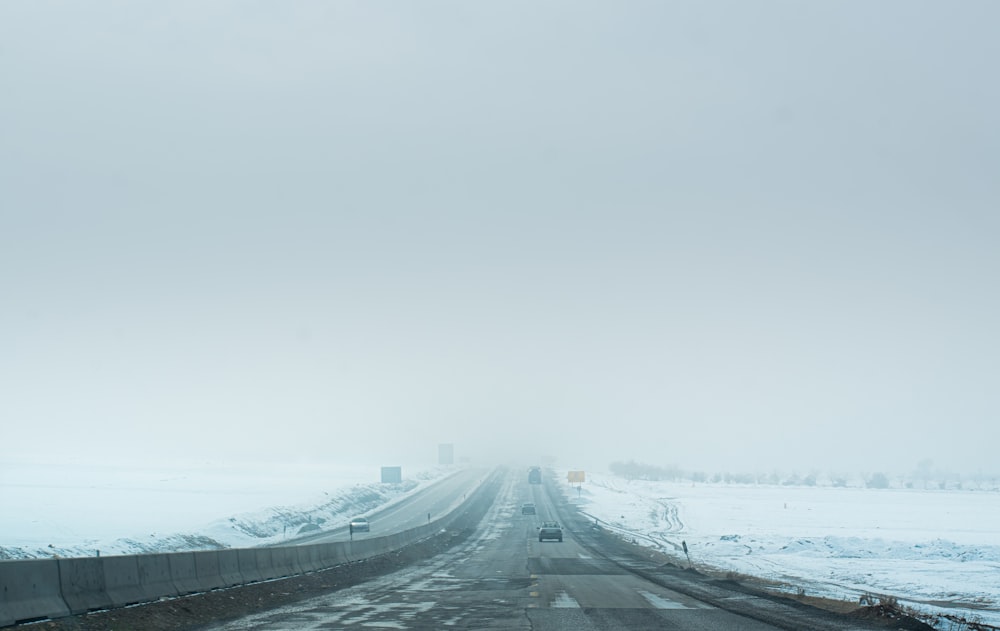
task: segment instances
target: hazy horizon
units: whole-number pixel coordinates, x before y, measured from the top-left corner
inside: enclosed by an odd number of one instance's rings
[[[990,2],[727,2],[543,3],[241,2],[142,4],[102,1],[82,5],[9,1],[0,6],[0,416],[6,450],[106,460],[370,460],[381,465],[434,457],[439,442],[482,461],[545,456],[591,468],[630,458],[689,470],[910,471],[923,459],[957,472],[994,471],[1000,412],[1000,297],[1000,85],[994,80],[1000,5]]]

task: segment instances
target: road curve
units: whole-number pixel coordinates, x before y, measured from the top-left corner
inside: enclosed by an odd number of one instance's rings
[[[427,523],[431,520],[443,516],[461,504],[465,497],[473,492],[490,473],[488,469],[469,468],[458,470],[454,473],[401,500],[383,508],[371,512],[367,516],[371,524],[371,530],[367,533],[354,533],[353,538],[357,540],[401,532]],[[351,537],[346,523],[319,533],[311,534],[284,541],[277,545],[300,545],[346,541]]]

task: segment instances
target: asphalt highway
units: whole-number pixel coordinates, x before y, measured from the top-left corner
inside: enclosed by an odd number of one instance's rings
[[[425,524],[429,521],[449,512],[461,503],[468,494],[472,493],[489,474],[490,470],[470,468],[458,470],[453,474],[423,489],[399,502],[373,512],[367,516],[370,522],[370,532],[357,532],[352,536],[356,540],[404,531]],[[350,538],[348,523],[315,534],[311,534],[282,542],[275,545],[300,545],[344,541]]]
[[[733,630],[814,629],[819,630],[886,629],[865,621],[851,619],[786,600],[763,597],[671,567],[657,566],[612,544],[613,536],[599,531],[577,517],[549,481],[542,485],[529,485],[525,474],[509,472],[475,534],[449,551],[386,576],[212,628],[218,631],[296,629],[309,630],[389,628],[398,629],[457,629],[559,631],[642,629]],[[537,540],[537,526],[548,520],[564,523],[564,542]],[[521,515],[522,502],[535,502],[538,515]]]

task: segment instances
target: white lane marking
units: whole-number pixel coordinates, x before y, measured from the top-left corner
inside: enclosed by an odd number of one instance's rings
[[[592,557],[581,553],[578,553],[578,557],[581,559],[592,559]]]
[[[580,604],[565,592],[563,591],[559,591],[550,606],[553,608],[580,608]]]
[[[637,592],[655,608],[658,609],[695,609],[700,607],[694,606],[690,606],[674,601],[665,598],[655,594],[642,590],[637,590]]]

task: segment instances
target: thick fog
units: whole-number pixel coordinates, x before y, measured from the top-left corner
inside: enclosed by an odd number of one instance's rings
[[[338,460],[382,464],[434,462],[437,443],[454,443],[457,456],[485,463],[551,457],[568,466],[599,467],[627,458],[700,470],[913,470],[922,459],[956,471],[995,470],[1000,420],[1000,159],[999,4],[992,2],[348,2],[24,2],[0,3],[0,439],[8,456],[96,461]]]

